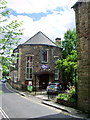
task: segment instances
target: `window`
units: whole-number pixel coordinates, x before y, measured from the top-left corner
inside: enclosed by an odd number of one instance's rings
[[[59,70],[57,69],[55,69],[55,80],[59,80]]]
[[[41,53],[41,61],[44,62],[48,62],[48,51],[46,50],[42,50]]]
[[[26,59],[26,79],[28,80],[32,80],[32,76],[33,68],[32,56],[27,56]]]

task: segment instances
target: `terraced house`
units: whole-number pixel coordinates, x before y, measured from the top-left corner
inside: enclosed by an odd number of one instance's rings
[[[10,69],[10,74],[11,78],[10,83],[14,88],[23,89],[24,89],[25,86],[29,85],[29,84],[33,86],[33,90],[34,88],[41,89],[46,89],[47,86],[49,82],[55,81],[57,82],[61,82],[61,74],[59,70],[55,69],[55,61],[62,58],[61,49],[60,47],[59,47],[45,35],[41,32],[39,32],[36,34],[24,43],[19,45],[16,49],[14,49],[13,53],[18,53],[16,57],[15,63],[13,68],[12,66]],[[17,58],[18,56],[18,60]]]

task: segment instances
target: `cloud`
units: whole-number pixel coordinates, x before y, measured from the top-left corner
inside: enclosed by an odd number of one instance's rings
[[[48,17],[43,17],[38,21],[33,21],[32,18],[31,18],[27,16],[21,16],[21,15],[16,17],[12,15],[10,17],[10,21],[16,19],[19,21],[23,20],[24,21],[23,24],[22,28],[24,28],[24,35],[28,37],[29,38],[31,37],[39,31],[41,31],[47,35],[48,37],[54,41],[55,38],[58,37],[62,38],[63,40],[63,36],[65,32],[69,29],[73,29],[75,27],[75,23],[74,12],[73,10],[69,11],[64,11],[62,14],[56,13],[49,15],[46,16]]]
[[[35,13],[44,12],[44,13],[48,11],[48,10],[52,11],[51,10],[57,9],[55,8],[62,6],[60,7],[65,8],[65,6],[70,7],[78,0],[71,0],[73,1],[69,0],[7,0],[8,4],[8,7],[13,9],[14,10],[18,13]]]
[[[75,28],[75,14],[73,10],[71,8],[75,2],[78,0],[73,0],[73,2],[70,0],[7,0],[8,2],[8,7],[14,10],[18,13],[41,13],[39,12],[47,13],[49,11],[53,13],[51,14],[47,14],[47,16],[42,16],[39,20],[35,21],[33,21],[33,18],[24,14],[24,17],[23,15],[19,15],[15,16],[14,15],[10,15],[9,21],[17,19],[19,21],[24,21],[23,24],[22,28],[24,28],[24,34],[22,38],[21,43],[25,41],[31,37],[39,31],[41,31],[45,34],[52,40],[53,40],[54,42],[55,38],[60,37],[62,40],[64,35],[64,34],[68,29],[72,29]]]

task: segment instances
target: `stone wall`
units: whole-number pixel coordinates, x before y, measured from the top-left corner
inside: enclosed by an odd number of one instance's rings
[[[53,71],[54,73],[55,67],[55,60],[58,58],[56,57],[60,58],[62,57],[61,50],[61,48],[57,47],[50,46],[44,45],[22,45],[18,47],[20,53],[19,56],[20,57],[18,61],[18,83],[23,84],[21,85],[25,85],[25,79],[26,81],[25,76],[26,70],[25,72],[26,66],[26,56],[32,56],[33,60],[33,80],[32,80],[34,87],[35,85],[35,83],[38,87],[39,85],[39,78],[40,77],[36,76],[36,83],[35,82],[35,75],[34,73],[42,72],[43,70],[41,69],[41,65],[43,65],[43,63],[41,63],[41,50],[48,50],[48,62],[44,64],[49,66],[48,70],[51,72]],[[54,81],[54,76],[52,77],[53,76],[49,76],[49,81]]]
[[[80,3],[82,2],[78,3],[80,2],[76,3],[73,7],[75,11],[76,17],[76,27],[77,39],[78,43],[77,41],[78,57],[78,80],[79,78],[78,83],[78,105],[79,109],[80,109],[86,112],[90,113],[90,2],[86,2]]]

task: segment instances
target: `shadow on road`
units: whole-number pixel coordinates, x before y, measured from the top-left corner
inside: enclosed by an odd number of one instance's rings
[[[82,118],[75,118],[68,115],[60,114],[54,114],[52,115],[42,116],[42,117],[35,119],[38,120],[51,120],[49,119],[54,120],[86,120]],[[28,120],[29,120],[29,119],[28,118]],[[33,120],[34,120],[34,119],[33,118]]]
[[[10,118],[10,120],[85,120],[87,119],[78,118],[74,118],[67,115],[68,116],[61,114],[52,114],[54,115],[49,115],[36,118]]]

